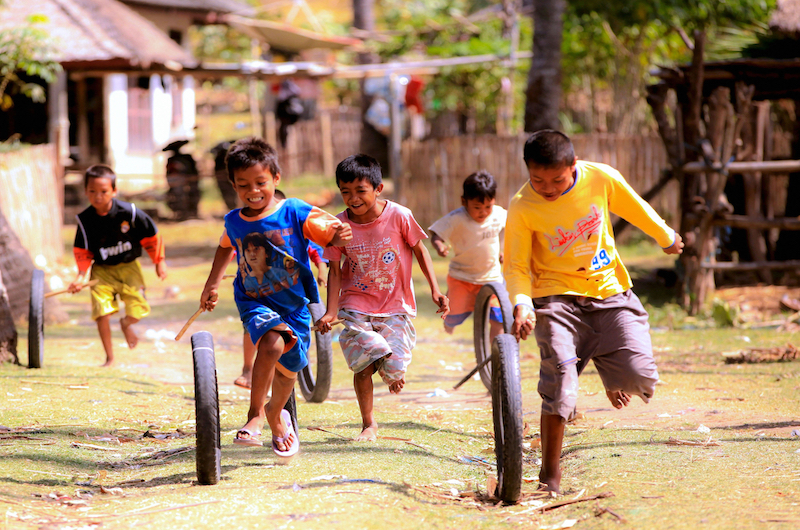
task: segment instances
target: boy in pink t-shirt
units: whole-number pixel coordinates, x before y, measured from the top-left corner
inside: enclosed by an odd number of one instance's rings
[[[336,217],[352,227],[353,239],[343,247],[329,246],[324,251],[324,257],[329,260],[327,313],[316,323],[320,331],[327,332],[332,328],[330,324],[338,315],[345,328],[339,338],[348,365],[354,373],[354,386],[362,417],[362,431],[356,440],[373,441],[377,439],[377,426],[373,414],[373,373],[378,372],[389,387],[390,393],[399,393],[404,386],[406,370],[410,361],[416,335],[411,319],[416,316],[416,305],[411,275],[413,253],[430,286],[432,298],[444,318],[449,312],[449,300],[440,290],[432,267],[430,255],[423,242],[427,237],[408,209],[396,203],[378,198],[383,188],[380,164],[368,155],[353,155],[342,161],[336,168],[336,181],[347,209]]]

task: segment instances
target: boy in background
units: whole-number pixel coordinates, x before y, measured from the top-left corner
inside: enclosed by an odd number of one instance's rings
[[[449,256],[449,249],[446,242],[450,241],[454,254],[450,262],[447,280],[450,311],[444,321],[445,332],[452,334],[455,327],[463,323],[473,311],[478,291],[486,283],[503,281],[501,266],[502,262],[501,235],[505,227],[507,211],[495,203],[497,185],[494,178],[489,172],[481,170],[468,176],[463,183],[462,207],[452,211],[429,226],[432,245],[441,257]],[[490,314],[490,339],[503,332],[502,319],[499,307],[492,307]]]
[[[683,245],[680,235],[666,224],[647,202],[639,197],[616,170],[604,164],[578,161],[570,138],[558,131],[543,130],[530,135],[524,147],[524,158],[530,178],[511,200],[506,228],[504,273],[514,310],[513,332],[518,339],[526,339],[533,330],[540,350],[541,361],[538,391],[542,398],[541,426],[542,464],[539,478],[545,489],[559,493],[561,479],[560,458],[566,421],[575,410],[578,391],[578,377],[589,361],[593,361],[613,406],[618,409],[628,405],[633,394],[647,402],[653,396],[658,375],[652,353],[647,312],[631,289],[631,278],[617,254],[610,217],[611,213],[619,215],[651,236],[667,254],[681,254]]]
[[[405,375],[415,343],[416,333],[411,319],[416,316],[416,304],[411,275],[413,253],[429,284],[433,301],[444,318],[449,310],[448,298],[440,292],[429,254],[423,242],[427,236],[415,220],[410,210],[398,204],[380,198],[383,187],[380,165],[373,157],[361,154],[347,157],[336,168],[336,181],[347,209],[336,217],[352,227],[353,239],[345,245],[333,245],[325,248],[324,255],[329,261],[327,313],[316,323],[321,332],[330,332],[332,321],[338,316],[343,322],[344,327],[339,340],[348,365],[354,373],[354,386],[362,418],[362,430],[356,441],[376,441],[378,426],[373,415],[373,373],[378,372],[393,394],[400,393],[405,383]]]
[[[292,457],[299,449],[299,439],[293,427],[290,414],[283,409],[292,392],[297,374],[308,362],[306,354],[310,343],[311,318],[307,308],[309,301],[319,301],[316,282],[310,269],[307,250],[310,238],[322,246],[330,244],[343,245],[351,238],[349,227],[331,215],[298,199],[278,200],[274,191],[281,179],[276,151],[262,139],[251,137],[236,142],[227,152],[226,163],[229,177],[244,207],[233,210],[225,216],[225,228],[207,281],[200,299],[200,307],[211,312],[216,305],[219,286],[227,266],[235,252],[240,267],[234,282],[234,298],[245,328],[257,352],[253,367],[249,409],[246,423],[237,432],[233,443],[252,446],[263,445],[259,437],[265,420],[272,431],[272,449],[280,457]],[[244,240],[251,234],[262,234],[273,254],[281,254],[281,260],[272,259],[271,266],[281,268],[286,257],[293,259],[300,270],[301,279],[298,283],[254,298],[248,294],[244,284],[249,273]]]
[[[87,280],[86,276],[91,267],[90,280],[99,280],[91,289],[92,305],[92,318],[96,321],[98,330],[106,355],[105,367],[113,364],[114,357],[110,321],[110,316],[119,311],[117,296],[125,303],[126,314],[119,322],[129,348],[134,348],[138,342],[138,338],[132,326],[150,313],[150,307],[144,296],[145,286],[141,266],[137,259],[145,248],[154,264],[157,276],[163,281],[167,276],[167,270],[162,239],[152,219],[133,204],[116,199],[116,175],[110,167],[103,165],[93,165],[86,170],[84,177],[85,192],[90,205],[77,216],[77,228],[73,250],[78,270],[76,278],[68,287],[69,292],[76,293]]]

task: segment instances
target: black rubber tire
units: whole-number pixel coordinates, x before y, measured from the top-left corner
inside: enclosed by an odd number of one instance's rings
[[[492,341],[493,387],[492,395],[495,450],[497,461],[497,474],[498,482],[496,496],[506,503],[513,504],[520,499],[523,465],[523,425],[518,343],[512,334],[500,334]]]
[[[503,320],[503,327],[504,333],[511,334],[513,322],[513,312],[507,291],[504,284],[499,282],[491,282],[482,286],[476,298],[473,317],[474,325],[474,341],[476,361],[479,364],[491,356],[490,325],[489,318],[492,298],[495,297],[499,300],[499,304]],[[491,361],[479,370],[480,379],[490,393],[492,389],[492,374]]]
[[[43,363],[44,347],[44,291],[45,287],[44,276],[44,271],[34,268],[31,280],[29,311],[28,336],[28,368],[41,368]]]
[[[333,364],[332,331],[324,334],[314,330],[314,343],[309,350],[309,364],[301,370],[298,376],[299,385],[304,398],[307,402],[318,403],[324,402],[329,393],[331,384]],[[312,320],[312,324],[325,315],[326,307],[320,303],[312,303],[308,305]],[[310,354],[313,348],[316,352],[316,358],[314,363]]]
[[[221,472],[221,452],[219,406],[217,377],[213,341],[212,335],[206,331],[200,331],[191,335],[194,371],[196,424],[196,468],[198,482],[202,485],[213,485],[219,483]]]
[[[299,428],[298,424],[297,413],[296,398],[294,388],[291,394],[284,407],[284,409],[290,413],[295,432],[299,439]]]

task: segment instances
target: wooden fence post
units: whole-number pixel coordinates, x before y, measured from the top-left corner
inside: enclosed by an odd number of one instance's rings
[[[326,177],[333,175],[335,171],[333,155],[333,141],[331,127],[331,118],[328,111],[322,111],[319,116],[320,122],[322,152],[323,172]]]

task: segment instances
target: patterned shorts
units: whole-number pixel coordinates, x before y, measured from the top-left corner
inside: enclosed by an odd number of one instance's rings
[[[387,384],[403,379],[412,356],[411,351],[415,345],[416,332],[409,316],[404,314],[381,317],[345,310],[339,310],[338,317],[343,320],[344,329],[341,333],[339,339],[347,364],[354,373],[359,373],[369,367],[372,363],[376,363],[378,373]]]

